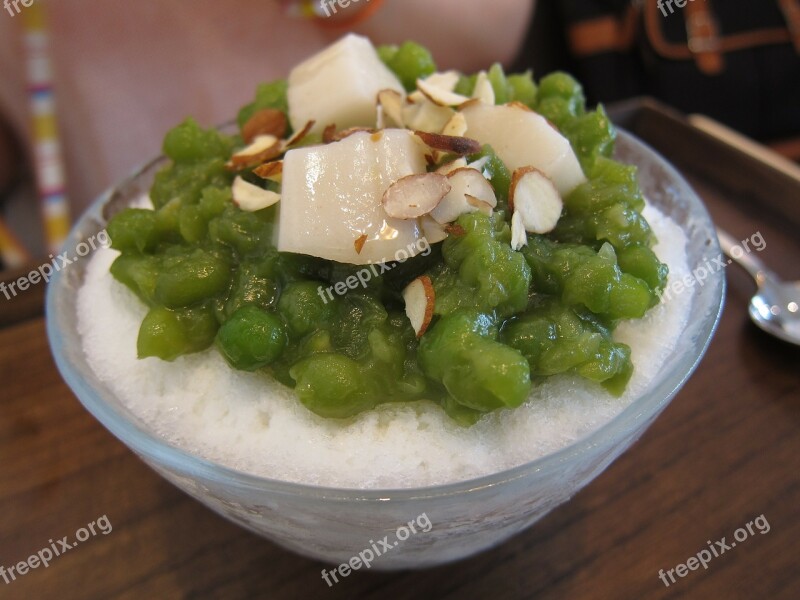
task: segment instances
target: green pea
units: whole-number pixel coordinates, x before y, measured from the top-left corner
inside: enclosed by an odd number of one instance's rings
[[[151,306],[156,303],[155,294],[156,285],[161,267],[159,257],[125,253],[115,259],[110,269],[112,276],[125,285],[147,304]]]
[[[441,318],[421,340],[419,350],[419,361],[426,375],[442,384],[453,399],[461,405],[474,410],[486,412],[505,407],[516,407],[524,402],[531,389],[529,366],[524,357],[515,349],[496,341],[497,332],[490,316],[463,310]]]
[[[231,366],[239,370],[252,371],[269,365],[281,356],[285,349],[288,341],[283,322],[276,314],[262,310],[253,306],[245,306],[236,311],[219,329],[216,338],[217,347]]]
[[[157,230],[156,217],[155,213],[151,210],[128,208],[119,213],[108,222],[107,231],[111,240],[112,247],[121,251],[128,251],[149,252],[154,250],[161,238]]]
[[[499,105],[507,103],[510,99],[509,94],[509,86],[502,64],[496,63],[492,65],[487,73],[489,81],[492,85],[495,97],[495,103]]]
[[[189,118],[166,134],[163,146],[164,153],[175,162],[185,162],[189,163],[209,159],[227,159],[232,148],[232,141],[213,129],[202,129],[195,120]]]
[[[230,265],[221,255],[197,248],[193,251],[165,257],[162,264],[163,269],[158,276],[155,288],[155,297],[158,302],[170,308],[188,306],[213,297],[225,291],[229,287],[230,273]]]
[[[278,310],[288,324],[292,334],[297,337],[301,337],[325,324],[333,313],[333,305],[324,294],[324,288],[317,282],[308,281],[292,283],[286,286],[278,302]],[[319,294],[322,289],[323,294]]]
[[[289,372],[296,383],[295,391],[301,402],[311,411],[321,416],[331,418],[347,418],[374,407],[377,402],[377,398],[366,393],[358,362],[341,354],[331,353],[314,355],[296,364]]]
[[[510,100],[521,102],[530,108],[534,108],[536,103],[538,89],[533,79],[532,71],[528,71],[522,74],[516,74],[508,75],[507,79],[510,95]]]
[[[140,327],[137,343],[138,358],[156,357],[167,361],[171,361],[184,354],[202,351],[212,345],[218,325],[212,311],[207,306],[189,309],[171,310],[157,305],[147,313]]]
[[[417,79],[422,79],[436,72],[436,65],[430,52],[425,48],[418,44],[409,41],[402,44],[389,62],[388,66],[397,76],[407,91],[413,91],[416,87]]]

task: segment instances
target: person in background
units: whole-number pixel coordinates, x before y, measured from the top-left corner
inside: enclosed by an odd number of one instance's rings
[[[583,83],[590,101],[607,103],[635,96],[650,95],[686,113],[704,113],[749,136],[770,144],[793,160],[800,160],[800,0],[688,0],[681,8],[675,0],[539,0],[533,26],[514,68],[533,66],[537,74],[559,69],[573,72]]]

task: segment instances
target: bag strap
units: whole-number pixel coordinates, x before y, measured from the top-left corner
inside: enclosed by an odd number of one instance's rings
[[[793,43],[797,51],[800,52],[800,0],[779,0],[779,6],[787,22],[792,37]]]
[[[786,26],[721,36],[712,30],[708,19],[700,15],[694,24],[695,46],[689,45],[667,41],[661,29],[661,15],[655,2],[645,4],[645,26],[648,37],[655,51],[664,58],[675,60],[695,60],[699,68],[708,74],[715,74],[720,66],[713,56],[716,52],[722,55],[726,53],[761,46],[794,43],[796,38]],[[791,4],[790,11],[800,11],[800,0],[781,0],[782,6]],[[705,3],[697,1],[687,3],[686,8],[701,6]],[[693,26],[687,20],[687,32]]]
[[[724,58],[720,50],[720,35],[719,26],[710,7],[710,0],[704,2],[690,2],[685,6],[686,24],[688,47],[694,58],[699,70],[706,75],[719,75],[724,69],[725,63]]]
[[[608,52],[628,52],[634,45],[639,31],[640,19],[643,12],[644,30],[656,53],[662,57],[673,60],[694,60],[701,71],[709,75],[719,74],[724,68],[724,53],[766,45],[792,43],[800,54],[800,0],[777,0],[789,27],[777,27],[723,36],[710,4],[712,0],[695,0],[686,3],[685,14],[688,43],[669,42],[662,31],[663,15],[655,1],[633,0],[622,16],[610,15],[578,21],[569,25],[567,33],[568,43],[574,57],[584,58]]]
[[[634,44],[638,28],[641,11],[639,3],[630,5],[621,18],[614,15],[610,15],[581,21],[570,25],[567,32],[568,42],[573,55],[581,58],[612,51],[621,52],[628,51]]]

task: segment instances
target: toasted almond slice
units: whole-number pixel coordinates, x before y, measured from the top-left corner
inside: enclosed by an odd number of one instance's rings
[[[445,224],[444,228],[448,235],[452,235],[455,237],[461,237],[466,235],[466,230],[460,225],[456,223],[450,223],[446,225]]]
[[[458,106],[471,99],[467,97],[437,86],[430,83],[426,80],[418,79],[417,84],[418,90],[427,98],[436,105],[445,107],[452,106]]]
[[[232,185],[232,194],[234,203],[242,210],[246,212],[255,212],[273,205],[280,200],[280,195],[276,193],[259,187],[246,181],[242,177],[237,176]]]
[[[491,216],[493,212],[493,207],[488,203],[473,196],[469,194],[465,194],[465,197],[468,203],[479,211],[488,216]]]
[[[376,129],[381,130],[386,128],[386,121],[384,109],[381,104],[377,104],[376,109]]]
[[[383,195],[382,202],[385,211],[390,217],[402,219],[414,219],[430,213],[451,190],[450,182],[446,176],[436,173],[427,173],[409,175],[398,180],[391,185]]]
[[[242,135],[245,142],[249,144],[253,142],[257,136],[264,135],[272,135],[279,139],[284,137],[286,133],[288,125],[286,116],[282,110],[268,108],[257,111],[253,114],[242,127]]]
[[[467,167],[467,160],[463,157],[459,157],[458,159],[442,165],[435,171],[441,174],[446,175],[458,169]]]
[[[497,198],[491,183],[482,175],[480,171],[470,167],[465,167],[451,172],[448,176],[453,187],[458,189],[461,193],[468,194],[494,208],[497,206]]]
[[[403,97],[398,91],[390,89],[382,90],[378,93],[377,102],[378,106],[382,109],[384,121],[393,126],[401,128],[404,127],[403,110],[404,101]]]
[[[285,147],[288,148],[297,144],[303,140],[309,133],[316,123],[316,120],[309,120],[306,124],[301,130],[296,132],[292,137],[285,142]]]
[[[489,211],[498,204],[493,189],[487,180],[476,170],[467,168],[460,168],[447,175],[451,185],[451,190],[431,213],[431,217],[442,225],[455,221],[459,216],[479,210]]]
[[[424,237],[427,241],[429,245],[433,245],[442,241],[448,237],[448,234],[443,226],[437,222],[429,215],[424,215],[419,220],[421,229]]]
[[[251,144],[232,155],[229,165],[235,168],[243,168],[268,161],[282,154],[283,148],[281,141],[274,136],[269,134],[257,136]]]
[[[402,295],[405,302],[405,311],[418,338],[423,336],[430,324],[433,317],[435,304],[435,291],[430,277],[424,275],[414,280],[403,290]]]
[[[496,100],[494,89],[485,71],[481,71],[477,77],[475,87],[472,96],[472,98],[476,99],[485,104],[494,105]]]
[[[456,112],[451,118],[442,130],[443,135],[458,137],[463,137],[467,131],[467,122],[465,116],[461,113]]]
[[[456,107],[459,112],[463,112],[466,109],[472,106],[484,104],[478,98],[472,98]]]
[[[477,141],[469,138],[456,136],[451,136],[421,131],[414,131],[414,134],[418,136],[426,145],[433,149],[448,152],[459,155],[468,155],[478,153],[481,149],[481,144]]]
[[[253,170],[254,174],[264,179],[279,180],[281,179],[283,168],[283,160],[273,161],[265,163]]]
[[[327,126],[323,129],[322,139],[324,144],[329,144],[335,141],[334,137],[336,133],[336,124],[331,124]]]
[[[372,134],[378,133],[375,129],[364,127],[353,127],[334,133],[330,138],[330,142],[336,142],[341,141],[346,138],[357,133],[364,132]]]
[[[489,156],[485,156],[465,166],[474,169],[482,173],[486,179],[491,179],[485,171],[485,168],[491,158]]]
[[[552,231],[557,224],[563,210],[563,201],[552,180],[540,171],[532,167],[522,167],[514,172],[509,194],[509,206],[514,212],[519,214],[526,231],[533,233],[543,234]]]
[[[513,250],[518,251],[524,246],[528,245],[527,235],[521,214],[519,212],[515,212],[512,217],[511,224],[511,232],[512,236],[511,241],[511,246]]]
[[[443,72],[437,72],[432,74],[424,79],[426,84],[437,87],[448,92],[452,92],[455,88],[460,78],[460,74],[454,70]]]
[[[440,132],[451,118],[455,111],[451,108],[439,106],[428,100],[423,95],[418,102],[411,102],[404,105],[401,110],[401,115],[404,127],[414,130],[419,130],[431,132]]]
[[[368,239],[368,235],[363,233],[360,237],[355,240],[354,244],[354,248],[357,254],[360,254],[362,250]]]
[[[420,104],[424,102],[431,102],[420,90],[415,90],[408,95],[406,101],[407,104]]]
[[[506,106],[517,108],[529,112],[536,112],[528,106],[521,102],[516,100],[506,103]]]

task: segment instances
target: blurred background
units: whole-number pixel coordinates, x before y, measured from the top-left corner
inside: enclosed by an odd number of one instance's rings
[[[712,0],[689,2],[681,9],[671,0],[494,0],[490,3],[473,0],[361,0],[326,17],[321,4],[307,1],[175,0],[168,2],[128,2],[121,0],[36,0],[30,7],[9,1],[0,12],[0,252],[3,268],[18,267],[54,252],[72,222],[103,190],[158,153],[164,132],[190,114],[208,126],[229,120],[252,96],[257,83],[285,76],[290,67],[351,29],[371,37],[376,44],[415,40],[430,48],[441,70],[455,68],[469,73],[499,61],[509,70],[533,70],[537,79],[554,70],[568,70],[584,83],[589,101],[607,103],[644,95],[654,96],[685,113],[705,113],[797,161],[800,153],[800,0]]]

